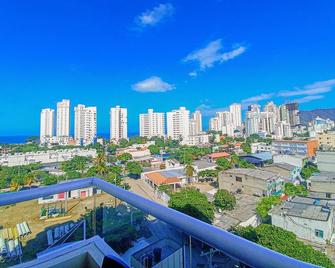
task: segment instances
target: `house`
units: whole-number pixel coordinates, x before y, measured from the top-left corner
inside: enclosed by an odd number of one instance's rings
[[[318,146],[318,141],[315,139],[311,139],[309,140],[274,140],[272,143],[272,151],[273,155],[281,154],[288,155],[292,155],[292,154],[304,156],[309,158],[310,157],[315,157]]]
[[[93,191],[94,191],[92,187],[88,188],[86,188],[74,190],[72,190],[68,192],[63,192],[56,194],[42,197],[38,199],[38,204],[48,204],[63,201],[66,199],[66,193],[67,195],[67,199],[69,200],[74,199],[78,199],[78,198],[82,199],[93,196]],[[97,189],[97,193],[101,193],[101,191]]]
[[[176,187],[180,187],[186,184],[187,184],[186,175],[184,169],[184,167],[178,168],[166,169],[162,170],[147,172],[145,172],[141,174],[141,178],[153,188],[156,189],[160,186],[163,185],[171,185],[175,189]]]
[[[223,157],[224,158],[230,158],[230,154],[226,152],[216,152],[214,153],[208,154],[207,156],[210,162],[214,162],[218,159]]]
[[[321,199],[335,199],[335,173],[325,172],[321,172],[320,174],[316,174],[312,175],[309,179],[308,187],[310,192],[321,197],[324,197]]]
[[[317,151],[316,155],[318,168],[321,172],[335,172],[335,151]]]
[[[308,162],[308,158],[305,156],[299,155],[280,154],[276,155],[273,155],[273,163],[277,164],[279,163],[283,163],[292,165],[300,168],[304,167],[307,162]]]
[[[278,174],[284,178],[285,178],[289,179],[287,180],[293,182],[297,180],[297,179],[300,180],[301,175],[300,177],[301,168],[296,166],[285,163],[276,163],[269,165],[262,168],[262,170],[273,172]]]
[[[192,167],[193,166],[196,173],[201,172],[199,171],[211,170],[215,170],[216,168],[216,164],[207,160],[203,159],[199,160],[197,160],[193,161]]]
[[[313,200],[309,198],[299,197],[294,197],[291,201],[287,201],[282,204],[271,209],[270,213],[272,222],[272,225],[280,227],[297,235],[297,237],[313,243],[322,244],[326,244],[331,241],[334,233],[334,207],[328,205],[327,202],[322,202],[318,200]]]
[[[269,196],[274,195],[279,196],[282,194],[283,190],[284,181],[282,177],[275,173],[258,169],[230,169],[220,173],[219,176],[219,189],[225,189],[231,192],[240,192],[251,195],[262,196]]]
[[[267,152],[271,152],[272,147],[270,146],[272,145],[268,145],[265,143],[251,143],[251,153]]]

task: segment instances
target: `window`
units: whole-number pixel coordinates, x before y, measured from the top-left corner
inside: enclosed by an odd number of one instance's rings
[[[325,233],[321,230],[315,229],[315,236],[321,238],[323,238],[324,234]]]
[[[326,193],[326,198],[331,198],[331,193]]]
[[[242,177],[236,177],[236,181],[238,182],[242,182]]]

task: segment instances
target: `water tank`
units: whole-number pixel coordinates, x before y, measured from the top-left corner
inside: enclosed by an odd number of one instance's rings
[[[153,253],[154,259],[154,263],[156,264],[160,262],[161,262],[161,257],[162,249],[160,248],[154,248]]]

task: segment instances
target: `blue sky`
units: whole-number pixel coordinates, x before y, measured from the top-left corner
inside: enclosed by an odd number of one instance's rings
[[[107,133],[109,128],[109,107],[119,105],[127,107],[129,111],[129,132],[136,132],[138,128],[138,114],[150,108],[164,112],[184,105],[191,110],[201,108],[207,119],[216,111],[223,109],[233,102],[242,102],[244,106],[251,102],[263,103],[272,98],[277,104],[295,99],[301,102],[301,109],[324,108],[334,108],[335,68],[335,2],[331,0],[317,1],[308,0],[282,1],[217,1],[153,1],[103,0],[95,1],[87,0],[45,1],[3,0],[0,12],[0,104],[0,136],[6,135],[39,134],[39,113],[42,108],[55,107],[57,101],[68,97],[71,101],[71,111],[77,103],[98,106],[98,133]]]

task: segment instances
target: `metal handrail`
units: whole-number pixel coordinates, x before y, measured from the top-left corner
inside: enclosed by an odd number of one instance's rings
[[[201,221],[175,210],[166,207],[111,184],[99,178],[87,178],[85,179],[75,180],[64,183],[17,192],[4,194],[0,195],[0,206],[22,202],[62,192],[89,187],[95,187],[151,215],[206,243],[211,246],[222,251],[231,257],[242,262],[252,267],[270,268],[295,267],[318,267],[318,266],[303,262],[266,248],[229,232]]]

